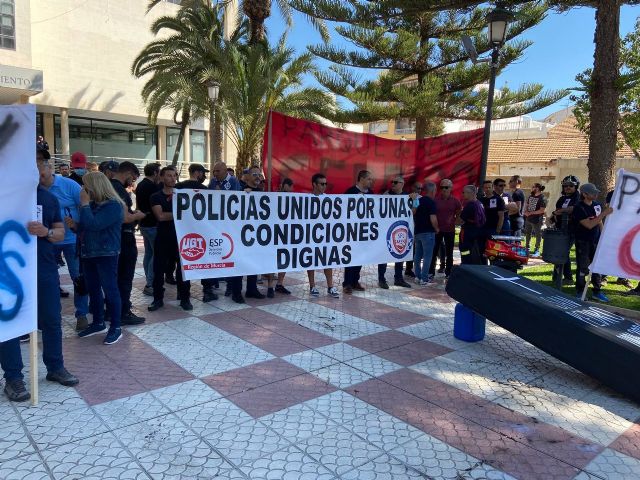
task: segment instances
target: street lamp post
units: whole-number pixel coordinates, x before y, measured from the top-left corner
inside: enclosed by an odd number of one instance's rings
[[[220,84],[215,81],[210,81],[207,87],[208,91],[208,96],[211,102],[210,124],[209,129],[210,162],[211,170],[218,160],[216,157],[216,125],[215,116],[216,114],[215,109],[218,101]]]
[[[481,162],[480,183],[480,189],[486,179],[492,115],[496,77],[499,59],[500,49],[505,41],[508,24],[513,15],[509,11],[498,7],[488,14],[486,18],[488,29],[488,37],[490,44],[493,46],[490,61],[490,78],[485,120]]]

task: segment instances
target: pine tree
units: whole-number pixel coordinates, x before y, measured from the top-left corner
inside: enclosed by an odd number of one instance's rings
[[[361,123],[405,117],[416,120],[416,138],[441,133],[444,119],[480,120],[484,118],[488,91],[474,87],[487,83],[490,76],[490,69],[487,63],[472,64],[464,50],[461,39],[463,35],[471,36],[480,55],[492,51],[485,31],[488,7],[482,2],[466,0],[435,1],[401,0],[292,0],[292,7],[324,21],[337,22],[336,31],[357,48],[349,49],[326,44],[309,47],[312,53],[333,63],[329,71],[317,75],[321,84],[353,104],[353,108],[338,112],[336,121]],[[526,84],[514,90],[504,87],[496,92],[493,118],[505,118],[530,113],[554,103],[565,95],[564,91],[544,92],[540,84]],[[518,37],[545,18],[547,7],[539,2],[528,2],[514,7],[516,20],[510,25],[505,46],[501,50],[498,73],[519,58],[531,43]],[[355,69],[379,69],[380,75],[374,81],[362,81]]]
[[[561,10],[565,10],[575,7],[594,7],[596,24],[594,40],[595,45],[593,69],[590,74],[589,85],[590,106],[589,111],[589,157],[588,162],[589,182],[595,184],[603,193],[608,191],[613,187],[616,164],[619,106],[621,88],[620,69],[620,11],[623,4],[640,4],[639,0],[553,0],[553,4]]]

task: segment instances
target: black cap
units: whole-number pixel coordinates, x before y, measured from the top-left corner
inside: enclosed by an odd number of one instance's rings
[[[194,173],[200,171],[206,173],[207,173],[210,171],[203,166],[204,165],[198,164],[190,164],[190,165],[188,169],[189,173]]]
[[[41,154],[46,161],[50,160],[51,156],[50,152],[48,150],[40,148],[37,148],[36,150],[36,154]]]
[[[111,161],[104,161],[100,163],[99,167],[99,171],[104,173],[104,172],[108,170],[113,172],[117,172],[119,169],[119,163],[113,160],[109,160]]]

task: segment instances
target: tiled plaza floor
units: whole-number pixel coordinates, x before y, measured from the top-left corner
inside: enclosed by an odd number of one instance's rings
[[[114,346],[101,345],[102,337],[82,339],[75,337],[72,301],[64,299],[65,365],[82,380],[75,390],[47,383],[41,363],[41,402],[37,408],[0,399],[0,479],[336,479],[521,479],[530,480],[640,479],[640,407],[489,322],[486,340],[472,345],[452,337],[454,303],[445,295],[442,283],[426,287],[378,289],[375,266],[363,270],[366,291],[338,299],[328,298],[324,287],[319,298],[309,297],[305,274],[288,274],[286,283],[294,295],[236,305],[226,297],[203,305],[198,281],[192,286],[194,311],[184,313],[173,300],[159,312],[145,312],[150,299],[142,294],[142,268],[136,272],[134,303],[147,318],[146,325],[126,329],[124,338]],[[175,300],[175,288],[169,286],[166,299]],[[70,288],[68,276],[62,275],[62,283]]]

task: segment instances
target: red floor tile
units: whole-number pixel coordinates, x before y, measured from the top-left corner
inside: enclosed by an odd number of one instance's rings
[[[221,394],[225,396],[233,395],[260,387],[268,384],[277,382],[306,373],[305,371],[281,359],[273,359],[271,360],[240,368],[203,378],[202,380]]]
[[[640,424],[637,423],[633,425],[613,442],[609,447],[624,454],[640,460]]]
[[[427,402],[437,405],[486,428],[541,451],[580,468],[584,467],[603,450],[602,446],[583,438],[576,436],[561,428],[540,422],[532,418],[513,411],[442,382],[407,369],[403,369],[380,377],[380,379],[419,397]]]
[[[433,404],[420,399],[413,395],[378,379],[373,379],[349,388],[348,392],[448,444],[484,461],[492,466],[521,480],[570,480],[579,472],[577,468],[542,452],[485,427]]]
[[[374,353],[419,341],[419,338],[398,331],[390,330],[350,340],[347,343],[355,347],[369,352]]]
[[[447,353],[451,352],[452,350],[441,345],[425,340],[419,341],[377,352],[375,353],[379,356],[395,363],[405,366],[410,366]]]
[[[309,348],[317,348],[331,344],[336,343],[337,340],[307,328],[298,325],[283,318],[254,308],[235,311],[234,315],[238,316],[254,324],[277,333],[282,336],[301,344]]]
[[[366,299],[352,296],[344,296],[339,299],[335,299],[326,297],[320,297],[316,299],[311,299],[310,301],[342,312],[351,315],[391,328],[399,328],[417,323],[424,322],[425,317],[414,313],[391,307],[381,303]]]
[[[311,374],[304,374],[273,383],[228,397],[229,400],[255,418],[261,417],[335,391],[335,387],[324,382]]]
[[[235,317],[231,317],[225,313],[202,316],[200,318],[262,349],[276,356],[284,356],[303,351],[308,349],[308,347],[283,336],[271,330],[261,327],[241,318]]]
[[[130,333],[125,335],[118,343],[108,346],[102,344],[103,336],[96,336],[82,339],[74,337],[64,339],[63,346],[65,366],[80,379],[80,384],[76,387],[81,396],[91,405],[98,404],[186,381],[195,378],[191,374]]]

